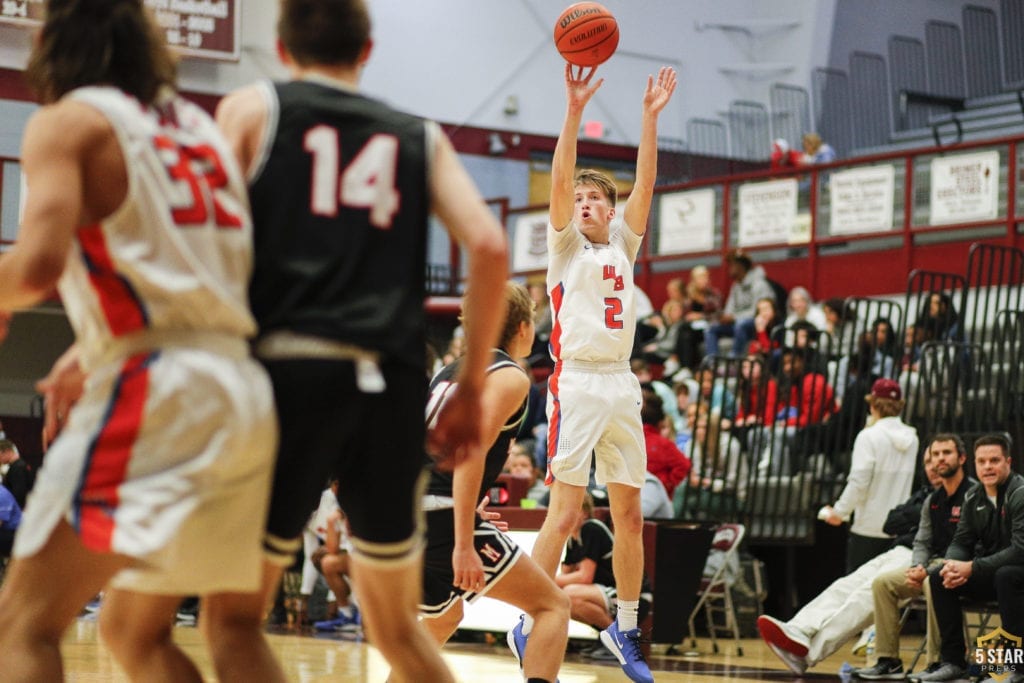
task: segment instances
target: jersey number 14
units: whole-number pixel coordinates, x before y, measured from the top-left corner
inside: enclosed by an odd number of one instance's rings
[[[351,208],[369,209],[369,220],[374,227],[385,230],[390,228],[400,203],[400,194],[395,186],[398,151],[398,139],[392,135],[378,134],[371,136],[346,167],[340,170],[341,149],[336,128],[324,125],[311,127],[304,135],[304,150],[312,154],[311,210],[314,215],[329,217],[337,216],[339,205]]]

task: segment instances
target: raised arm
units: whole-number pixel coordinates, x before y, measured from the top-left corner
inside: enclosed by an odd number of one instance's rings
[[[668,103],[676,87],[676,75],[674,69],[663,66],[659,71],[656,82],[653,77],[649,76],[643,100],[643,110],[640,139],[638,150],[635,184],[626,202],[623,214],[626,223],[634,233],[641,235],[645,233],[657,172],[657,121],[660,113]]]
[[[596,71],[596,66],[587,70],[583,67],[574,67],[566,62],[565,69],[565,80],[567,100],[566,114],[553,156],[549,213],[550,221],[556,231],[560,231],[569,225],[573,217],[574,201],[573,183],[575,172],[578,132],[585,106],[604,81],[600,78],[591,86],[591,81]]]

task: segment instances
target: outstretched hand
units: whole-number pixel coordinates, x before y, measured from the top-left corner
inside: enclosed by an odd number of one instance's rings
[[[603,83],[604,79],[600,78],[591,86],[591,81],[598,67],[575,67],[567,62],[565,66],[565,77],[567,97],[569,105],[576,108],[584,108],[594,94]]]
[[[653,77],[649,76],[646,90],[644,94],[643,105],[646,112],[657,114],[667,105],[676,87],[676,71],[670,67],[661,67],[658,74],[656,83]]]

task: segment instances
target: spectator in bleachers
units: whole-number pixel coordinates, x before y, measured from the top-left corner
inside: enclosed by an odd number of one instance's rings
[[[528,285],[528,290],[535,305],[535,326],[536,332],[532,349],[529,358],[531,365],[538,367],[549,367],[553,365],[548,348],[553,325],[550,301],[544,281],[540,280],[532,282]]]
[[[837,409],[833,389],[824,375],[809,366],[808,355],[812,353],[812,349],[788,347],[782,353],[782,370],[778,382],[778,396],[774,425],[763,426],[760,443],[765,447],[758,460],[757,465],[759,472],[777,475],[788,475],[801,464],[793,457],[809,455],[809,453],[794,453],[794,444],[807,440],[803,431],[821,425],[834,415]]]
[[[690,415],[690,409],[696,407],[696,398],[699,392],[699,387],[694,379],[685,379],[674,382],[673,388],[676,398],[676,406],[681,418],[680,422],[676,425],[676,431],[675,441],[677,448],[686,455],[689,451],[689,445],[692,437],[693,425]]]
[[[780,325],[783,321],[774,297],[763,297],[756,302],[756,314],[753,320],[753,339],[748,347],[748,351],[754,351],[766,354],[774,353],[780,346],[779,340],[771,338],[774,328]]]
[[[893,547],[852,572],[836,580],[786,622],[767,615],[758,616],[757,624],[762,639],[793,673],[800,675],[833,654],[870,624],[873,612],[872,583],[878,574],[893,569],[904,570],[913,556],[911,548],[917,537],[925,499],[940,485],[941,480],[933,465],[932,449],[926,449],[923,458],[927,483],[916,491],[906,500],[887,512],[884,528],[894,536]],[[934,552],[939,556],[943,550],[936,545]]]
[[[684,324],[680,327],[675,354],[680,366],[695,372],[700,360],[700,349],[704,341],[704,333],[709,324],[715,317],[722,305],[722,294],[711,285],[709,271],[704,265],[698,265],[691,270],[690,279],[686,286],[685,293]]]
[[[829,144],[824,142],[819,134],[814,132],[808,132],[803,135],[802,140],[803,153],[800,157],[799,163],[803,165],[822,164],[829,163],[836,160],[836,152]]]
[[[813,300],[808,290],[801,286],[796,286],[790,290],[787,301],[787,313],[784,323],[786,327],[790,327],[798,321],[807,322],[813,325],[817,330],[822,331],[826,329],[827,323],[823,310]]]
[[[12,494],[20,507],[24,508],[27,497],[35,482],[35,469],[21,458],[16,445],[8,439],[0,439],[0,470],[3,474],[0,478],[3,484]]]
[[[647,471],[655,474],[662,483],[668,496],[671,497],[677,485],[684,480],[691,470],[691,461],[677,447],[673,441],[665,437],[660,430],[666,418],[661,399],[649,385],[645,385],[642,391],[643,402],[641,412],[647,459],[646,464]]]
[[[747,446],[747,450],[752,452],[758,450],[754,437],[760,433],[762,427],[773,424],[777,412],[778,390],[778,381],[768,372],[766,355],[759,353],[749,353],[741,365],[741,370],[736,392],[738,405],[735,424],[732,430],[739,441]]]
[[[722,428],[727,430],[731,428],[736,412],[736,398],[727,386],[725,378],[717,377],[712,367],[705,367],[699,370],[695,379],[699,389],[698,403],[706,406],[710,412],[719,414],[725,421]]]
[[[974,463],[979,485],[972,487],[965,496],[961,517],[941,571],[930,573],[929,578],[934,611],[941,633],[941,664],[934,672],[918,677],[923,681],[947,681],[965,677],[967,665],[961,597],[998,601],[1002,629],[1011,635],[1024,634],[1024,540],[1024,477],[1013,472],[1009,439],[1001,434],[989,434],[978,439],[974,445]],[[1007,671],[1013,682],[1021,679],[1020,664],[1015,672]],[[1022,655],[1019,646],[1011,654]]]
[[[833,354],[844,354],[852,352],[854,344],[856,319],[856,312],[846,305],[842,298],[829,298],[822,303],[822,309],[826,320],[824,331],[828,332],[832,338],[831,349]]]
[[[912,488],[919,442],[915,428],[903,423],[899,417],[904,406],[900,388],[896,381],[882,378],[876,381],[866,399],[870,410],[869,424],[858,434],[854,443],[851,466],[846,485],[839,499],[834,505],[823,508],[821,518],[829,524],[838,526],[853,516],[847,546],[847,573],[852,572],[867,561],[888,549],[893,537],[883,530],[884,520],[883,511],[890,509],[908,496]]]
[[[641,509],[644,520],[659,519],[673,519],[674,513],[671,500],[668,496],[664,486],[660,479],[651,472],[647,470],[641,492]]]
[[[951,296],[944,292],[930,292],[915,324],[920,327],[925,341],[957,341],[960,337],[960,321]]]
[[[630,363],[630,368],[642,387],[649,386],[661,400],[663,413],[670,419],[673,432],[682,427],[684,420],[678,410],[676,396],[673,390],[665,381],[655,380],[649,364],[644,359],[632,359]]]
[[[673,505],[676,517],[691,518],[720,518],[735,512],[740,506],[745,495],[749,469],[746,456],[742,451],[740,443],[730,432],[723,430],[721,416],[701,410],[696,413],[693,444],[691,451],[691,467],[688,485],[678,487],[673,498]]]
[[[647,324],[655,329],[655,336],[642,347],[642,358],[648,362],[664,365],[669,373],[680,368],[677,353],[680,331],[685,324],[684,317],[684,307],[681,302],[670,299],[665,302],[660,312],[648,317]],[[669,366],[670,360],[674,362]]]
[[[509,451],[509,456],[504,470],[514,476],[527,480],[529,484],[525,498],[536,501],[539,505],[547,506],[549,490],[544,483],[541,472],[536,465],[531,447],[532,443],[517,442],[511,444]]]
[[[788,141],[782,138],[778,138],[772,141],[770,156],[770,168],[773,170],[780,170],[793,169],[801,164],[802,154],[796,150],[791,149]]]
[[[769,283],[762,267],[754,265],[749,256],[739,250],[735,250],[727,256],[728,271],[732,284],[724,308],[714,324],[709,325],[705,333],[705,350],[707,355],[717,355],[719,351],[719,338],[724,337],[734,337],[732,357],[740,357],[745,354],[747,344],[753,336],[753,328],[757,301],[762,298],[775,298],[775,291]]]

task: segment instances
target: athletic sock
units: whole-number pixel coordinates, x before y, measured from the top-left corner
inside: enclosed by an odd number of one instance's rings
[[[624,632],[637,628],[639,603],[639,600],[627,601],[621,599],[617,599],[617,620],[619,631]]]
[[[534,619],[528,614],[523,614],[523,622],[522,631],[523,635],[529,635],[531,632],[534,625]]]

